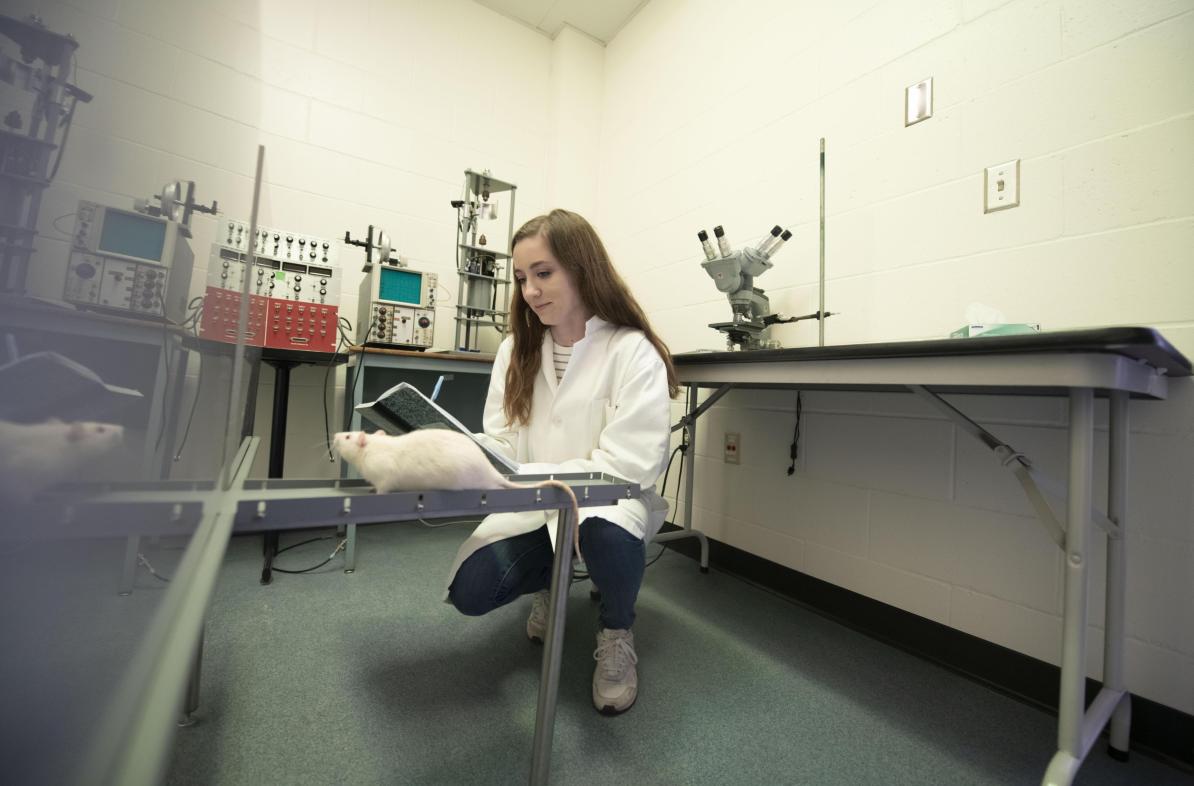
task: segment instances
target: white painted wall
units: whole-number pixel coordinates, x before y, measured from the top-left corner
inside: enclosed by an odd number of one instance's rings
[[[37,294],[60,294],[66,248],[49,225],[84,196],[123,205],[174,178],[191,178],[232,217],[247,217],[255,145],[268,146],[264,221],[332,237],[384,225],[414,267],[438,271],[453,294],[454,210],[464,168],[486,169],[519,185],[516,223],[559,203],[594,215],[617,263],[674,351],[721,346],[707,323],[724,319],[728,307],[699,268],[695,231],[723,223],[735,245],[750,242],[778,222],[797,234],[760,281],[778,312],[807,313],[816,305],[817,140],[828,138],[829,262],[829,343],[938,337],[962,323],[966,304],[979,300],[1050,329],[1127,323],[1156,325],[1188,355],[1194,355],[1194,148],[1194,45],[1194,2],[1179,0],[1122,3],[1061,0],[843,0],[837,3],[652,1],[602,50],[571,31],[554,42],[466,0],[380,2],[116,0],[12,0],[10,14],[31,10],[80,40],[79,81],[97,100],[79,111],[65,162],[43,208],[43,250],[32,283]],[[696,524],[716,539],[1050,662],[1059,661],[1061,560],[993,460],[910,397],[830,394],[807,396],[798,474],[785,475],[795,396],[774,392],[731,394],[700,425]],[[1133,404],[1129,686],[1142,696],[1194,713],[1194,390],[1181,382],[1167,404]],[[1065,405],[1053,400],[966,397],[956,403],[1063,479]],[[323,369],[299,369],[293,384],[286,466],[291,477],[333,474],[320,449]],[[1017,156],[1023,160],[1023,206],[990,216],[981,213],[982,168]],[[903,88],[927,75],[935,78],[936,116],[910,129],[902,126]],[[219,425],[218,396],[204,396],[188,465],[204,466],[204,430]],[[358,250],[345,251],[345,313],[354,316]],[[776,333],[788,347],[815,343],[815,326],[802,323]],[[723,432],[742,433],[742,465],[720,462]],[[445,297],[437,325],[437,348],[451,343],[451,301]],[[204,261],[215,221],[199,216],[194,245]],[[261,385],[258,434],[266,434],[272,386]],[[340,412],[344,373],[336,371],[332,413]],[[1105,465],[1105,409],[1100,408],[1100,463]],[[264,475],[265,444],[254,474]]]
[[[606,47],[600,192],[601,228],[614,257],[673,351],[725,346],[707,324],[728,318],[728,305],[701,270],[696,231],[723,224],[733,244],[753,243],[776,222],[797,233],[759,284],[779,312],[804,315],[817,309],[818,139],[827,138],[827,306],[827,344],[943,337],[964,322],[967,304],[980,301],[1002,310],[1010,321],[1039,321],[1046,330],[1132,323],[1155,326],[1189,356],[1194,354],[1194,94],[1194,2],[966,1],[724,2],[653,0]],[[990,455],[910,395],[806,393],[798,473],[786,475],[795,417],[794,392],[734,392],[709,412],[698,439],[695,524],[712,537],[825,580],[1052,663],[1060,662],[1062,557],[1037,524],[1015,482]],[[1172,384],[1170,402],[1132,404],[1128,681],[1134,693],[1194,713],[1194,386],[1185,380]],[[952,401],[1063,482],[1066,476],[1065,403],[1057,400],[956,397]],[[1022,206],[986,216],[982,214],[983,167],[1022,158]],[[934,77],[935,117],[906,129],[903,124],[904,87]],[[1091,607],[1090,674],[1101,674],[1101,599]],[[775,330],[785,347],[816,344],[815,322]],[[722,463],[722,439],[725,431],[741,433],[741,466]],[[1098,468],[1106,472],[1106,407],[1099,402]],[[1097,598],[1105,559],[1101,549],[1092,567]]]
[[[550,128],[547,167],[547,201],[550,208],[560,207],[575,211],[595,221],[597,209],[597,191],[602,108],[604,46],[572,27],[566,25],[552,42],[550,82]]]
[[[43,243],[29,282],[34,295],[58,298],[62,291],[68,247],[52,220],[73,213],[80,197],[127,208],[174,178],[195,179],[201,201],[218,200],[223,217],[248,219],[257,144],[266,146],[266,174],[259,222],[341,240],[346,229],[361,237],[370,223],[385,228],[410,266],[440,275],[435,349],[449,349],[454,337],[456,211],[448,203],[460,195],[464,169],[485,170],[518,185],[515,225],[545,210],[552,41],[469,0],[317,3],[312,0],[224,0],[202,4],[180,0],[16,0],[6,13],[37,12],[51,29],[79,39],[77,82],[96,98],[78,110],[62,167],[41,208]],[[302,367],[293,372],[286,460],[288,476],[333,476],[337,470],[321,449],[325,368]],[[219,383],[204,381],[205,392],[179,473],[206,472],[212,465],[215,440],[206,438],[223,423]],[[340,253],[345,279],[340,312],[355,322],[362,250],[344,246]],[[218,220],[200,215],[195,220],[193,293],[203,293],[208,253]],[[264,439],[253,474],[266,475],[272,376],[266,369],[260,387],[257,432]],[[344,370],[335,370],[327,397],[334,425],[342,408]],[[189,403],[198,376],[195,363],[183,399]],[[481,347],[495,349],[499,336],[491,330]],[[69,216],[58,227],[70,231]]]

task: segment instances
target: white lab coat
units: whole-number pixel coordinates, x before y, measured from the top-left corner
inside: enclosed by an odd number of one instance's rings
[[[621,500],[617,505],[582,508],[580,517],[600,516],[647,541],[659,531],[667,512],[667,504],[654,490],[655,481],[662,475],[670,440],[670,410],[666,368],[658,352],[640,330],[612,325],[595,316],[587,321],[585,336],[574,344],[564,378],[557,384],[553,360],[553,340],[546,330],[541,351],[541,369],[535,381],[530,420],[526,426],[510,426],[503,411],[505,379],[512,353],[513,337],[506,337],[496,354],[483,417],[484,434],[477,435],[487,446],[520,463],[520,474],[603,472],[641,485],[642,499]],[[496,541],[535,530],[547,523],[554,549],[557,514],[554,510],[494,514],[486,517],[459,549],[449,574],[449,586],[462,562],[480,548]]]

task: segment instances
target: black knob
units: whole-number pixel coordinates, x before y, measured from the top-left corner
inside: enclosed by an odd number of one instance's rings
[[[293,241],[293,236],[289,235],[288,235],[286,239],[287,239],[287,243],[292,243]]]
[[[429,327],[431,323],[429,319],[425,316],[419,318],[418,323],[420,327],[425,328]]]
[[[320,284],[322,285],[326,285],[327,281],[325,278],[321,278],[320,280]]]
[[[273,238],[276,244],[280,240],[280,236],[278,233],[274,233]]]

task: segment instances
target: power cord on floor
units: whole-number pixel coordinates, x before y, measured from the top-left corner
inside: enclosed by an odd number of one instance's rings
[[[273,566],[272,570],[277,572],[289,574],[301,574],[311,572],[327,564],[346,546],[347,538],[343,538],[339,543],[323,562],[313,566],[299,570],[288,570]],[[335,538],[331,535],[312,538],[291,545],[277,551],[275,557],[285,552],[303,545],[322,540],[327,540]]]

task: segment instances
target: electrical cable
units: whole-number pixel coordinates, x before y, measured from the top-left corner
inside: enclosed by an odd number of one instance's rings
[[[137,556],[138,563],[145,567],[150,574],[156,578],[166,583],[170,583],[170,579],[158,574],[143,554],[139,552]]]
[[[181,440],[173,457],[174,462],[180,461],[182,453],[187,442],[201,393],[203,372],[203,353],[199,353],[199,373],[195,393]],[[189,322],[193,334],[198,336],[199,328],[199,320],[202,313],[202,307],[204,300],[203,296],[198,296],[189,301],[187,308],[194,313],[182,322],[184,326]]]
[[[334,463],[335,459],[331,447],[330,417],[328,412],[327,395],[329,377],[340,349],[343,345],[352,346],[352,338],[348,335],[352,330],[352,323],[345,317],[339,316],[336,325],[337,332],[339,336],[338,342],[326,369],[323,387],[324,392],[323,399],[326,443],[330,462]]]
[[[649,561],[645,564],[644,569],[648,568],[660,559],[663,555],[668,549],[666,542],[661,544],[660,545],[660,551]]]
[[[349,375],[351,376],[350,384],[346,392],[346,401],[351,403],[354,399],[355,389],[356,383],[359,378],[361,370],[364,364],[363,357],[358,358],[358,363],[354,373]],[[376,325],[376,320],[370,322],[369,327],[365,334],[367,341],[373,330]]]
[[[65,125],[65,129],[63,133],[63,137],[59,145],[58,154],[48,179],[52,181],[56,176],[60,165],[65,153],[67,142],[69,138],[74,113],[79,101],[72,93],[71,100],[71,105],[65,118],[60,122],[60,126]]]
[[[792,462],[787,471],[788,476],[792,476],[796,470],[796,463],[799,453],[799,446],[802,406],[802,398],[801,394],[798,390],[796,404],[796,416],[794,430],[793,441],[790,447],[790,457]]]
[[[311,572],[327,564],[346,546],[347,538],[343,538],[333,551],[324,561],[316,565],[300,570],[291,570],[279,568],[276,566],[272,566],[272,571],[289,574],[302,574]],[[306,543],[313,542],[319,540],[329,539],[334,536],[327,536],[323,537],[315,538],[303,542]],[[276,555],[302,544],[300,542],[277,552]]]
[[[167,400],[171,382],[171,371],[169,358],[171,351],[168,328],[169,322],[162,322],[162,339],[163,361],[165,369],[165,378],[163,384],[161,419],[159,430],[155,443],[155,452],[160,449],[166,428]]]
[[[678,500],[683,474],[685,456],[690,445],[688,441],[688,427],[682,430],[681,443],[672,452],[668,462],[660,492],[661,497],[666,494],[666,488],[672,462],[677,452],[680,452],[680,462],[678,468],[676,494]],[[663,542],[657,555],[645,564],[644,570],[659,560],[668,548],[667,542]],[[687,389],[685,399],[685,412],[690,412],[690,399],[691,391]],[[688,515],[692,515],[689,510]]]
[[[181,458],[182,453],[185,448],[200,397],[202,386],[203,368],[203,354],[200,353],[199,361],[200,365],[198,378],[196,384],[196,389],[182,438],[173,458],[173,461],[178,462]]]
[[[59,221],[66,218],[77,216],[77,211],[58,216],[51,221],[52,228],[64,236],[68,239],[73,240],[73,234],[62,229],[58,224]]]
[[[279,548],[278,551],[272,553],[276,558],[278,554],[290,551],[291,548],[296,548],[317,542],[321,540],[331,540],[337,536],[335,535],[320,535],[315,538],[309,538],[306,540],[301,540],[284,548]]]
[[[328,384],[332,368],[333,368],[340,349],[344,343],[344,334],[340,332],[338,341],[325,370],[325,377],[323,383],[322,397],[326,440],[326,446],[329,462],[334,463],[335,459],[331,446],[330,416],[328,409]],[[336,325],[339,333],[339,324]]]

